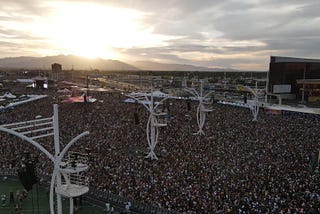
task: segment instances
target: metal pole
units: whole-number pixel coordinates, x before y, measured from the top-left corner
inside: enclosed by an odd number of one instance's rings
[[[151,98],[150,109],[151,119],[150,123],[151,129],[151,149],[150,147],[151,160],[156,159],[154,152],[155,140],[155,127],[156,129],[154,122],[155,122],[154,119],[155,119],[154,112],[154,105],[153,101],[154,103],[153,90],[153,80],[152,78],[151,93]]]
[[[255,110],[254,121],[257,121],[258,111],[259,111],[258,98],[258,81],[256,81],[255,86],[255,95],[254,93],[255,99]]]
[[[266,85],[265,90],[265,103],[267,103],[268,90],[269,78],[269,70],[267,73]]]
[[[258,88],[257,84],[258,86],[258,81],[256,81],[255,86],[256,94],[257,92]]]
[[[62,205],[61,196],[59,192],[58,191],[60,190],[61,186],[61,175],[59,169],[60,168],[58,158],[60,154],[59,134],[59,129],[58,112],[58,108],[57,104],[54,104],[54,114],[53,118],[54,136],[54,143],[55,151],[54,164],[56,171],[57,169],[56,184],[56,188],[57,204],[57,212],[58,214],[62,214]]]
[[[304,103],[305,103],[305,83],[303,82],[302,98],[301,102]],[[303,80],[305,80],[306,67],[305,65],[303,76]]]

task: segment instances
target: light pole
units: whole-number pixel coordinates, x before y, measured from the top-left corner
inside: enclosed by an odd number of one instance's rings
[[[71,169],[70,164],[66,162],[62,168],[63,163],[62,161],[69,148],[80,138],[89,134],[88,131],[82,133],[71,140],[62,151],[60,151],[59,132],[58,109],[57,104],[54,104],[53,109],[54,115],[51,117],[21,122],[0,125],[0,130],[18,137],[30,143],[46,155],[53,163],[54,170],[53,170],[50,187],[50,213],[55,214],[53,202],[54,203],[53,197],[54,189],[56,194],[57,212],[58,214],[62,214],[62,206],[61,197],[62,195],[70,199],[70,213],[73,213],[73,198],[84,194],[90,190],[86,185],[72,184],[69,178],[72,174],[78,174],[88,169],[88,166],[84,163],[78,163]],[[50,153],[41,145],[34,140],[50,136],[54,136],[54,156]],[[61,175],[62,175],[66,184],[62,184],[61,179]]]
[[[203,96],[203,81],[200,81],[200,93],[198,93],[196,89],[192,88],[185,88],[184,90],[193,95],[194,98],[199,101],[199,104],[197,108],[197,112],[196,114],[197,118],[197,122],[199,130],[194,134],[205,135],[204,130],[203,132],[204,123],[205,125],[206,115],[207,113],[212,111],[212,109],[208,108],[208,97],[213,91],[210,92]]]
[[[303,105],[306,101],[305,100],[305,85],[306,71],[306,65],[305,65],[303,73],[303,84],[302,93],[301,102]]]
[[[147,93],[132,93],[125,96],[127,96],[135,100],[140,104],[141,104],[147,109],[150,114],[148,120],[146,130],[148,144],[149,148],[149,152],[147,156],[146,157],[151,159],[152,160],[157,160],[158,158],[155,153],[154,151],[156,146],[158,142],[159,131],[158,128],[161,127],[167,126],[167,124],[159,119],[159,117],[164,116],[166,113],[161,112],[157,111],[158,106],[164,102],[165,100],[169,98],[169,96],[162,98],[159,102],[155,103],[154,102],[154,96],[153,91],[151,86],[150,100]]]

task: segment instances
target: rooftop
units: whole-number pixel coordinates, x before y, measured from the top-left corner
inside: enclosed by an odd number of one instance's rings
[[[275,56],[271,56],[270,58],[270,62],[273,63],[289,62],[302,63],[320,63],[320,59],[314,59],[298,58],[291,57]]]

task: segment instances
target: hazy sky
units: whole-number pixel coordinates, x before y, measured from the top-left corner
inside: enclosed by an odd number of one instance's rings
[[[320,58],[320,0],[167,0],[93,0],[89,1],[81,0],[60,1],[38,0],[0,0],[0,57],[23,56],[41,56],[63,54],[72,54],[90,57],[112,58],[125,61],[142,60],[151,60],[162,62],[190,64],[211,67],[227,67],[236,69],[255,70],[267,70],[269,61],[270,55],[277,55],[313,58]]]

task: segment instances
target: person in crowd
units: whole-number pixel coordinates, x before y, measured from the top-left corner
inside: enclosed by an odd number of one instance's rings
[[[155,150],[160,160],[154,161],[144,158],[148,148],[145,131],[148,115],[143,106],[136,103],[123,103],[125,97],[116,93],[91,93],[99,102],[91,103],[59,103],[60,140],[63,147],[73,138],[85,130],[90,131],[90,135],[80,140],[70,150],[84,152],[86,148],[90,148],[91,154],[89,171],[87,173],[91,184],[95,189],[111,193],[148,204],[183,213],[320,213],[320,185],[319,178],[310,168],[311,154],[319,150],[319,120],[296,116],[259,114],[259,122],[252,122],[251,112],[247,109],[213,103],[213,111],[207,116],[204,130],[207,135],[200,137],[192,134],[198,130],[195,115],[187,109],[185,101],[170,100],[170,116],[167,120],[168,126],[160,129],[158,144]],[[16,157],[26,149],[34,153],[39,153],[39,174],[48,175],[52,174],[52,163],[42,154],[32,147],[26,147],[26,142],[5,133],[0,133],[0,168],[16,167]],[[52,105],[55,101],[49,96],[48,98],[19,106],[13,110],[0,114],[0,124],[34,119],[37,114],[46,117],[52,116]],[[48,143],[48,139],[38,139],[51,153],[54,145]],[[190,102],[190,109],[195,111],[197,102]],[[138,115],[140,123],[134,123]]]

